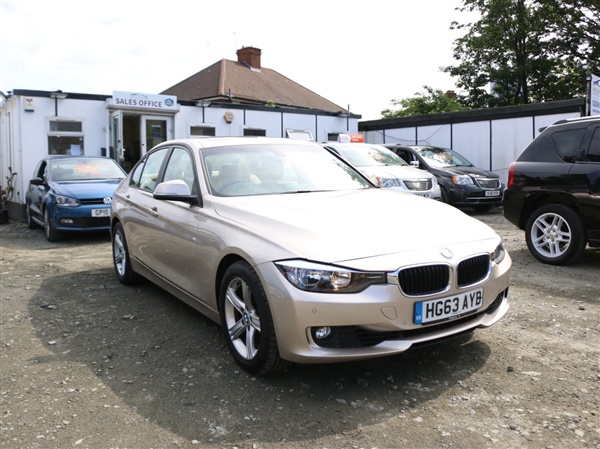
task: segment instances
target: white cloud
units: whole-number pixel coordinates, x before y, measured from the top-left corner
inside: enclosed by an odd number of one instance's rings
[[[416,2],[309,0],[283,8],[278,0],[211,2],[189,2],[185,0],[172,0],[158,4],[128,0],[107,0],[100,2],[73,0],[1,0],[0,7],[0,90],[27,89],[54,90],[108,95],[114,90],[157,93],[222,59],[236,60],[236,50],[244,46],[254,46],[262,49],[262,65],[277,71],[320,95],[369,119],[379,118],[380,111],[390,106],[390,99],[411,97],[425,85],[444,90],[454,88],[454,81],[438,68],[452,64],[452,41],[459,36],[448,29],[452,20],[465,21],[454,9],[462,3],[458,0],[423,0]]]

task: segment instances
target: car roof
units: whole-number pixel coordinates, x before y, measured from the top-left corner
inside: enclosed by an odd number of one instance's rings
[[[541,128],[537,131],[542,132],[548,129],[553,129],[557,127],[578,127],[582,125],[582,124],[586,126],[591,123],[600,122],[600,116],[586,116],[584,117],[579,117],[567,119],[563,119],[559,120],[548,126]]]
[[[309,140],[295,139],[275,137],[247,136],[229,137],[231,136],[220,136],[218,137],[211,137],[180,139],[168,140],[157,145],[154,147],[174,145],[186,145],[192,148],[204,148],[237,145],[270,144],[279,144],[303,146],[308,145],[318,145],[317,143]]]

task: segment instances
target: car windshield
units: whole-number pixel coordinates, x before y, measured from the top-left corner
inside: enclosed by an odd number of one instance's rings
[[[87,158],[89,159],[81,158],[72,159],[70,158],[51,161],[50,166],[51,179],[58,182],[67,181],[85,181],[96,180],[121,179],[127,176],[116,163],[113,159]]]
[[[424,146],[422,147],[416,147],[415,150],[432,166],[436,168],[458,166],[473,166],[469,161],[459,154],[452,150],[444,148]]]
[[[237,196],[298,193],[321,191],[354,190],[374,187],[360,173],[321,147],[313,145],[258,144],[252,145],[217,147],[202,149],[201,156],[208,175],[207,179],[215,196]]]
[[[400,157],[391,151],[384,147],[376,145],[349,144],[341,146],[334,146],[344,154],[351,164],[357,167],[388,166],[407,166],[408,164]]]

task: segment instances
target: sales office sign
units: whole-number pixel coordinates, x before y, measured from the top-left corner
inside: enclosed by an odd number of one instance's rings
[[[164,110],[178,111],[179,107],[176,96],[146,94],[130,92],[114,91],[112,98],[107,99],[108,104],[119,109],[133,109],[156,110],[166,111]]]

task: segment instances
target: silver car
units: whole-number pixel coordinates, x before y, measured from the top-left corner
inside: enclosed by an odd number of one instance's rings
[[[119,281],[128,286],[145,277],[222,325],[225,339],[236,363],[255,376],[275,372],[292,363],[342,362],[397,354],[422,343],[430,343],[495,324],[508,310],[508,288],[512,262],[497,234],[485,224],[446,204],[377,187],[358,171],[316,143],[290,139],[235,137],[166,141],[147,153],[115,191],[112,204],[111,226],[114,267]]]
[[[391,150],[381,145],[366,143],[342,142],[327,142],[322,145],[339,155],[368,177],[371,181],[380,186],[437,200],[441,200],[442,196],[437,177],[427,171],[411,166]]]

